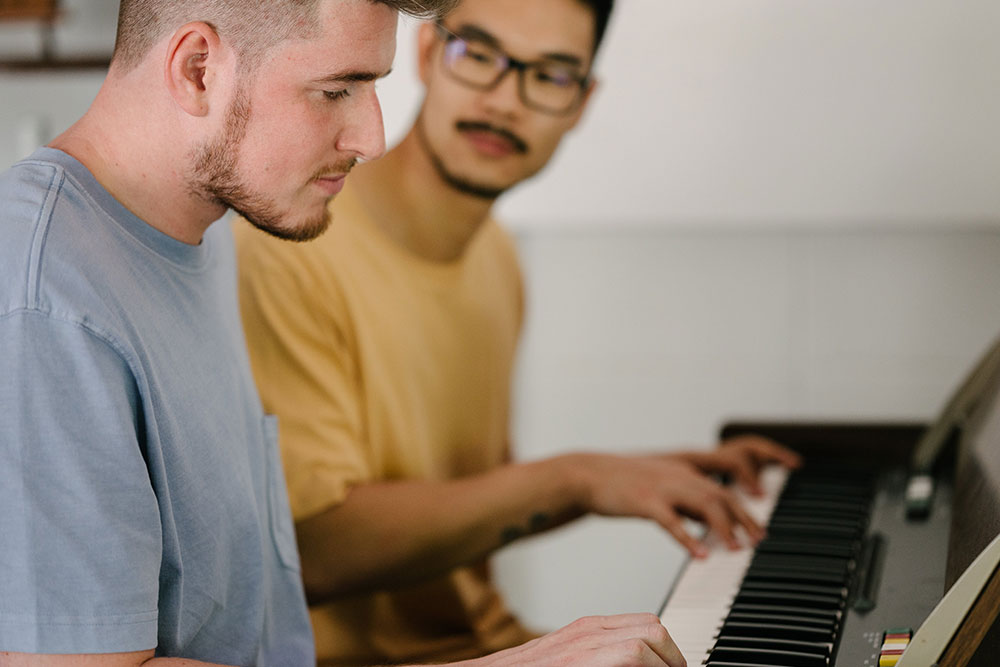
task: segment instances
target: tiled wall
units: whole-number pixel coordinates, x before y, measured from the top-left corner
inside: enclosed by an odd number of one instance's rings
[[[532,459],[581,448],[623,452],[708,444],[728,417],[749,417],[911,420],[931,418],[977,356],[1000,332],[1000,229],[965,227],[883,231],[860,228],[831,230],[681,231],[632,229],[593,231],[526,231],[518,235],[529,289],[529,317],[521,354],[515,413],[516,451],[519,458]],[[512,605],[534,624],[552,628],[587,613],[656,610],[680,561],[680,552],[658,529],[640,520],[590,519],[555,534],[513,546],[497,560]]]

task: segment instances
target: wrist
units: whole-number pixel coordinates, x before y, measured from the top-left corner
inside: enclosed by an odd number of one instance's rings
[[[569,499],[569,509],[584,511],[588,511],[592,508],[596,485],[594,470],[594,461],[598,455],[583,453],[574,453],[561,456],[552,460],[559,472],[558,476],[559,480],[558,485],[563,498]]]

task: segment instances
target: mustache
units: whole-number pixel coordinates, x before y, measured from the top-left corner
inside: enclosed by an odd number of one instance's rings
[[[336,163],[327,165],[316,171],[312,180],[314,180],[334,174],[348,174],[358,163],[358,158],[350,158]]]
[[[494,134],[505,139],[511,143],[518,153],[528,153],[528,146],[526,142],[518,136],[506,128],[498,127],[486,122],[472,121],[458,121],[455,126],[458,130],[463,132],[467,131],[486,132]]]

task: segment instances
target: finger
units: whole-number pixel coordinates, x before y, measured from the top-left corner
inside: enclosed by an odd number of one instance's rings
[[[645,640],[648,648],[655,654],[650,656],[655,661],[649,664],[660,665],[664,663],[670,667],[686,667],[686,660],[670,635],[668,629],[663,626],[658,617],[653,616],[653,620],[648,627],[648,634]]]
[[[803,462],[802,456],[795,452],[789,449],[776,444],[774,446],[773,455],[776,461],[790,468],[796,469],[802,466]]]
[[[589,616],[578,620],[582,623],[592,623],[605,630],[610,630],[626,628],[635,628],[649,625],[652,623],[659,623],[659,619],[656,615],[646,612],[637,612],[635,613],[626,613],[607,615]]]
[[[737,549],[739,545],[734,532],[734,523],[728,501],[716,496],[713,500],[704,503],[700,509],[703,520],[714,533],[731,549]]]
[[[793,468],[801,467],[802,461],[801,456],[792,450],[785,447],[770,439],[759,436],[753,436],[747,440],[747,444],[751,447],[756,458],[763,463],[775,462]]]
[[[752,461],[752,457],[748,455],[741,455],[733,462],[729,473],[734,477],[736,482],[745,489],[752,495],[757,496],[763,495],[764,492],[760,484],[759,477],[759,468]]]
[[[705,545],[696,539],[685,529],[683,519],[675,512],[671,508],[667,507],[661,511],[659,515],[653,517],[657,522],[662,527],[670,533],[679,544],[688,551],[691,556],[695,558],[705,558],[708,554],[708,550]]]
[[[765,537],[766,531],[746,510],[744,506],[733,497],[728,507],[732,517],[737,524],[742,527],[753,544],[757,544]]]
[[[601,664],[622,664],[622,660],[626,659],[628,665],[649,665],[655,667],[686,667],[686,661],[667,630],[654,614],[631,614],[621,627],[599,631],[585,640],[600,656],[596,663]],[[599,620],[602,624],[613,624],[619,620],[614,617],[605,617]],[[580,619],[584,622],[591,619]]]

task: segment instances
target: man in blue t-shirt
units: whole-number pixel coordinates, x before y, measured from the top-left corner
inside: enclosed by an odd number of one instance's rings
[[[97,664],[112,667],[150,664],[311,665],[314,655],[273,424],[263,413],[251,379],[236,307],[233,252],[226,225],[211,224],[232,207],[259,228],[285,238],[307,240],[325,229],[327,204],[357,160],[379,157],[385,145],[374,83],[391,69],[398,11],[432,15],[449,8],[450,0],[121,0],[117,46],[107,78],[87,114],[58,138],[0,177],[0,667]],[[676,647],[655,616],[640,614],[582,620],[546,637],[488,658],[489,664],[684,665]]]
[[[398,10],[434,15],[449,2],[355,1],[122,0],[116,51],[106,80],[88,113],[66,132],[0,177],[0,664],[81,664],[83,654],[100,665],[132,665],[163,656],[237,665],[309,665],[315,660],[273,421],[263,414],[249,370],[235,296],[235,267],[228,225],[211,225],[231,206],[271,233],[304,240],[323,231],[326,205],[356,160],[379,157],[385,146],[374,82],[391,70]]]

